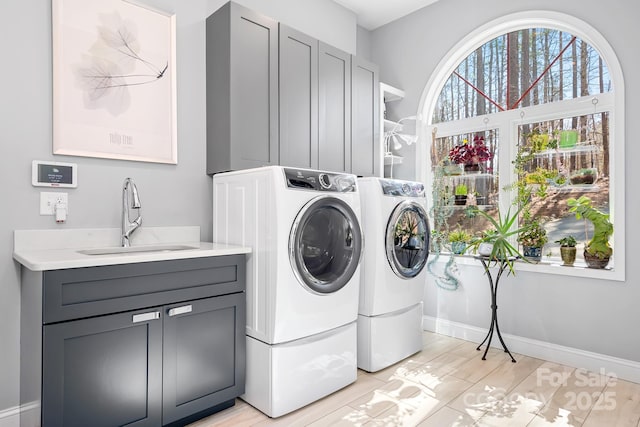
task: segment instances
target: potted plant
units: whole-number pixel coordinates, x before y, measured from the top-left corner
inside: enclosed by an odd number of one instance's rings
[[[488,148],[485,144],[484,137],[480,135],[476,135],[473,139],[473,143],[469,143],[467,139],[464,139],[462,144],[452,148],[449,153],[449,159],[454,163],[463,164],[465,172],[479,172],[479,163],[489,160],[491,158],[491,154]]]
[[[455,205],[465,205],[467,200],[468,189],[466,185],[462,183],[456,186],[454,192],[455,197],[454,202]]]
[[[567,204],[570,208],[569,211],[575,213],[577,219],[582,219],[589,220],[593,225],[593,237],[588,242],[585,247],[584,253],[585,261],[590,268],[604,268],[608,263],[612,254],[613,250],[609,243],[609,240],[613,233],[614,229],[608,215],[593,207],[591,199],[586,196],[582,196],[578,199],[572,198],[567,199]],[[588,240],[588,235],[585,228],[585,236]]]
[[[448,236],[448,239],[451,245],[451,249],[454,254],[463,254],[471,241],[472,235],[460,227],[457,228],[457,229],[450,232]]]
[[[527,135],[528,145],[532,152],[540,152],[545,150],[548,148],[549,140],[549,135],[546,133],[541,133],[540,129],[536,128],[531,133]]]
[[[594,168],[582,168],[572,174],[569,178],[570,183],[573,185],[590,185],[594,184],[597,179],[597,170]]]
[[[573,266],[576,256],[576,246],[577,242],[574,236],[568,235],[554,242],[560,244],[560,248],[561,258],[563,261],[563,265],[568,266]]]
[[[530,219],[525,222],[525,229],[518,234],[518,242],[522,245],[524,258],[530,261],[539,262],[542,256],[542,252],[544,245],[548,240],[545,229],[540,223],[538,219]]]
[[[567,148],[572,148],[576,146],[578,137],[578,131],[573,129],[571,130],[565,130],[561,131],[560,136],[560,149]]]
[[[511,216],[511,208],[503,217],[498,210],[498,218],[496,219],[482,210],[477,209],[477,214],[489,221],[491,227],[483,232],[482,236],[473,239],[471,243],[472,247],[481,255],[488,256],[492,260],[496,262],[505,262],[509,268],[509,272],[515,274],[514,265],[513,263],[515,259],[522,256],[517,247],[513,246],[511,242],[512,237],[518,235],[526,230],[527,224],[520,227],[514,227],[522,208],[520,208]],[[481,246],[489,246],[492,250],[488,253],[480,249]]]

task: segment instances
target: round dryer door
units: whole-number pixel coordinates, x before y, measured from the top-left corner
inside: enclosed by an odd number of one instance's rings
[[[405,201],[396,206],[391,215],[387,226],[385,247],[389,264],[397,276],[404,278],[411,278],[417,276],[425,266],[429,252],[430,233],[427,214],[421,205],[412,201]]]
[[[321,196],[311,201],[305,205],[296,218],[292,228],[289,244],[290,261],[294,272],[301,283],[314,292],[325,294],[334,292],[346,285],[356,271],[360,259],[362,246],[362,236],[358,219],[349,205],[342,200],[327,196]]]

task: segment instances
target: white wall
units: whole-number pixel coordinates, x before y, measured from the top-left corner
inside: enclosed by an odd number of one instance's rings
[[[211,241],[212,181],[205,173],[205,19],[223,4],[224,0],[149,0],[141,1],[159,9],[177,13],[178,165],[167,165],[52,155],[52,85],[51,0],[5,0],[0,3],[0,49],[2,53],[0,109],[0,176],[2,180],[0,219],[0,418],[4,409],[15,407],[19,402],[19,334],[20,300],[19,266],[12,259],[14,229],[118,227],[120,218],[120,193],[123,180],[127,175],[134,179],[140,191],[144,226],[197,225],[201,227],[201,239]],[[356,20],[354,14],[328,0],[311,0],[303,2],[296,0],[239,0],[238,2],[268,15],[317,38],[351,53],[356,51]],[[68,191],[70,208],[67,225],[57,226],[51,217],[38,216],[40,190],[30,186],[31,162],[35,159],[78,163],[79,187]]]
[[[635,14],[631,13],[629,1],[611,0],[605,6],[597,0],[522,0],[515,2],[511,0],[448,0],[439,2],[372,32],[372,60],[381,66],[381,80],[405,90],[405,99],[393,105],[395,118],[416,114],[421,95],[429,78],[436,66],[453,46],[471,30],[502,15],[528,10],[551,10],[573,15],[591,25],[607,39],[617,54],[625,77],[627,138],[626,159],[640,158],[640,147],[634,139],[634,118],[640,116],[640,82],[636,77],[640,62],[637,47],[632,41],[640,39],[640,31]],[[640,341],[636,330],[640,322],[640,312],[637,308],[640,297],[640,286],[636,278],[640,276],[640,264],[627,256],[626,282],[615,282],[522,272],[515,277],[503,277],[499,294],[499,318],[502,332],[640,362]],[[473,265],[460,265],[461,288],[454,292],[439,290],[430,277],[425,292],[425,315],[485,328],[489,326],[490,317],[488,285],[480,267]],[[640,235],[638,222],[632,220],[640,208],[638,197],[626,197],[626,230],[616,229],[616,233],[626,233],[628,246]],[[626,182],[631,190],[640,170],[627,161],[626,168]],[[414,178],[414,166],[407,161],[397,169],[397,177]],[[627,255],[622,252],[614,255],[621,258]]]

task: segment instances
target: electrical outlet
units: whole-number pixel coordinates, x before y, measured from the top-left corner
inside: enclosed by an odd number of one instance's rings
[[[68,193],[56,192],[40,192],[40,215],[55,215],[55,207],[56,203],[60,202],[67,206],[67,213],[69,208],[68,203]]]

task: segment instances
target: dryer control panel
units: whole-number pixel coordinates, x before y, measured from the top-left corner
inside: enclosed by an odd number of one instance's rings
[[[287,187],[291,188],[329,192],[339,192],[343,193],[350,192],[356,192],[357,188],[356,184],[357,180],[355,175],[319,171],[303,169],[285,168],[284,170]]]
[[[422,183],[409,181],[379,179],[383,193],[383,194],[392,196],[415,197],[425,197],[424,185]]]

